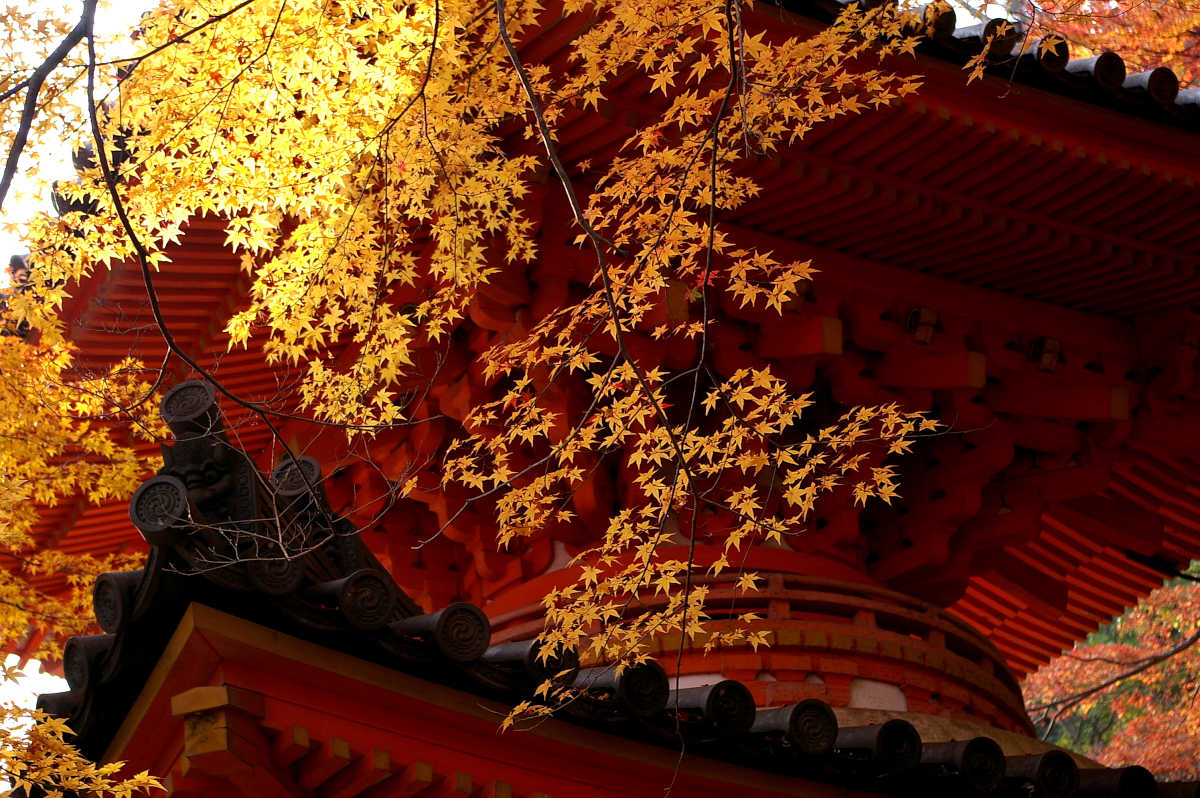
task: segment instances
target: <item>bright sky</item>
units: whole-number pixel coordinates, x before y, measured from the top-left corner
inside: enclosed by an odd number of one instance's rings
[[[30,661],[22,670],[23,676],[15,682],[6,682],[0,685],[0,703],[31,709],[35,707],[37,696],[42,693],[49,693],[66,691],[68,686],[65,680],[52,674],[40,672],[40,662]],[[14,667],[19,663],[19,656],[10,653],[5,660],[5,666]],[[7,791],[12,787],[7,781],[0,780],[0,791]],[[14,730],[26,728],[28,724],[14,724],[6,727]]]
[[[19,706],[33,708],[37,695],[44,692],[59,692],[68,690],[68,686],[65,680],[52,674],[42,672],[38,661],[31,661],[22,669],[23,677],[16,683],[0,687],[0,700],[6,703],[14,703]],[[5,661],[6,666],[15,667],[20,659],[14,654],[9,654]]]
[[[7,228],[9,224],[22,224],[38,211],[51,209],[48,186],[50,181],[57,179],[68,179],[73,176],[69,148],[61,142],[56,148],[46,147],[48,157],[39,165],[43,182],[41,186],[27,175],[19,174],[0,212],[0,278],[7,282],[7,274],[3,269],[10,255],[26,252],[26,248],[21,244],[18,233]],[[109,0],[102,3],[97,15],[96,33],[101,36],[117,36],[133,30],[141,13],[157,4],[152,0]],[[23,0],[31,7],[60,13],[61,9],[82,5],[76,0]],[[22,170],[28,169],[30,163],[24,158],[21,163]]]

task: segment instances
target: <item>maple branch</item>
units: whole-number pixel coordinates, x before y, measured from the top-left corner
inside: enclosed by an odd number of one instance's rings
[[[0,101],[4,101],[8,99],[23,90],[29,84],[31,77],[27,76],[0,93]]]
[[[42,86],[47,78],[61,62],[85,37],[90,37],[98,0],[84,0],[81,18],[51,53],[31,74],[23,83],[26,88],[26,96],[15,135],[10,146],[0,183],[0,207],[2,207],[18,169],[20,158],[28,141],[28,136],[37,113],[37,103]]]
[[[127,406],[122,404],[113,397],[96,390],[90,390],[83,384],[52,383],[60,387],[93,397],[108,405],[114,406],[117,410],[85,416],[72,415],[73,419],[89,421],[96,420],[110,420],[120,414],[128,415],[130,423],[143,430],[149,438],[155,438],[154,433],[132,412],[145,404],[159,390],[165,377],[170,355],[169,350],[164,356],[160,366],[155,370],[155,379],[141,397]]]
[[[597,231],[587,219],[568,173],[559,156],[550,130],[530,78],[510,37],[507,28],[505,0],[496,0],[498,32],[528,100],[532,114],[536,122],[542,142],[571,208],[573,217],[585,232],[594,249],[607,306],[611,314],[614,338],[618,348],[618,355],[629,364],[639,385],[662,423],[680,461],[687,463],[681,446],[660,403],[654,400],[652,390],[642,370],[629,354],[620,320],[619,306],[616,300],[604,250],[605,245],[619,255],[626,254],[611,241]]]
[[[204,21],[176,36],[171,36],[168,41],[156,46],[145,52],[130,57],[116,59],[105,62],[97,62],[97,65],[107,65],[130,64],[130,70],[134,69],[144,60],[166,49],[186,40],[194,34],[206,28],[231,16],[238,11],[253,4],[256,0],[243,0],[232,7],[223,12],[212,15]]]
[[[701,282],[702,312],[701,337],[685,427],[690,427],[697,403],[701,369],[706,353],[710,314],[708,287],[712,269],[715,243],[718,164],[720,141],[720,128],[729,102],[735,92],[739,71],[731,0],[726,0],[725,9],[728,37],[730,78],[716,114],[711,130],[712,146],[710,173],[708,217],[708,235],[705,254],[705,267]],[[702,497],[697,495],[695,483],[691,481],[693,487],[691,516],[689,524],[688,555],[683,598],[684,629],[686,633],[686,618],[693,589],[695,555],[696,557],[698,505]],[[675,716],[676,734],[681,742],[681,749],[673,773],[672,786],[676,783],[682,767],[686,743],[682,729],[678,704],[678,693],[685,647],[682,635],[676,656],[676,697]],[[672,487],[678,482],[679,470],[687,464],[678,461]]]
[[[149,254],[136,231],[117,189],[118,178],[109,161],[96,111],[95,92],[95,69],[97,65],[92,30],[95,9],[86,31],[89,57],[87,75],[88,116],[98,161],[109,197],[138,263],[152,316],[168,350],[154,387],[160,383],[169,354],[174,354],[211,384],[220,393],[259,418],[282,448],[284,457],[293,463],[310,492],[316,493],[318,489],[297,461],[296,456],[271,417],[280,417],[347,429],[378,428],[378,425],[364,426],[321,421],[274,410],[260,402],[246,400],[228,389],[213,372],[202,365],[179,345],[164,317],[149,261]],[[390,130],[423,93],[431,74],[437,34],[436,24],[423,84],[417,94],[402,111],[390,120],[384,131]],[[255,558],[239,557],[228,562],[214,560],[206,565],[210,568],[219,568]],[[311,543],[310,550],[324,544],[325,538]],[[335,529],[335,521],[326,515],[329,530]],[[254,536],[281,545],[272,536]],[[289,553],[288,558],[304,555],[307,551]],[[435,419],[416,420],[411,426]],[[245,2],[225,15],[249,4]],[[214,531],[221,534],[224,530],[214,526]],[[387,510],[386,505],[377,516]],[[394,423],[387,426],[403,426]],[[265,57],[265,51],[258,59]]]
[[[708,210],[708,235],[704,273],[700,282],[702,314],[697,360],[692,368],[676,377],[685,377],[690,372],[693,377],[692,394],[684,427],[690,427],[695,410],[700,378],[707,348],[707,336],[711,319],[711,311],[708,292],[713,262],[716,216],[717,169],[720,128],[729,102],[735,90],[740,72],[734,67],[741,64],[734,42],[734,26],[729,2],[725,6],[726,19],[729,26],[729,67],[731,76],[706,139],[711,137],[710,188],[710,200]],[[692,168],[703,152],[703,146],[698,148],[683,170],[668,215],[651,250],[655,250],[666,234],[672,219],[682,205],[683,187]],[[663,535],[668,512],[674,501],[676,488],[683,465],[681,458],[676,458],[671,491],[660,515],[657,532],[652,542],[655,546]],[[686,608],[691,586],[691,567],[695,558],[696,524],[698,496],[693,495],[691,520],[689,532],[689,566],[683,602]],[[638,585],[647,578],[651,564],[647,561],[638,580]],[[622,609],[623,614],[637,596],[632,592]]]
[[[32,609],[19,603],[0,598],[0,604],[34,617],[49,621],[64,622],[77,622],[87,620],[84,616],[64,616],[54,615],[40,610]]]
[[[569,204],[575,221],[584,231],[594,249],[606,303],[611,314],[613,333],[619,356],[629,364],[636,380],[655,410],[680,461],[686,463],[686,458],[681,445],[661,404],[653,399],[653,392],[643,371],[630,355],[621,323],[619,305],[616,299],[604,247],[608,247],[620,256],[628,255],[621,248],[597,231],[586,217],[570,177],[558,154],[553,138],[530,78],[508,33],[505,0],[495,0],[499,34],[525,93],[542,142]]]
[[[569,175],[554,145],[553,138],[530,78],[508,33],[506,17],[505,0],[495,0],[499,34],[527,98],[545,150],[570,206],[574,219],[584,231],[594,250],[605,299],[611,316],[614,337],[618,350],[618,359],[623,358],[629,365],[639,386],[654,409],[675,452],[676,475],[681,470],[689,474],[689,484],[695,486],[696,482],[680,442],[661,404],[654,399],[653,391],[643,371],[629,354],[604,250],[606,246],[618,254],[624,254],[615,244],[597,231],[586,217]],[[690,592],[692,567],[694,563],[696,539],[695,532],[696,514],[693,511],[687,572],[688,588]],[[675,771],[677,777],[686,748],[676,711],[676,730],[681,742],[680,755]],[[686,634],[689,605],[689,592],[685,590],[681,628]],[[684,646],[681,638],[678,655],[682,657]],[[714,132],[714,165],[716,160],[716,133]],[[720,107],[725,107],[728,95]],[[715,184],[712,199],[715,204]],[[664,505],[664,519],[668,505]],[[677,476],[673,484],[679,483]]]
[[[1159,654],[1147,658],[1131,669],[1105,680],[1090,688],[1056,700],[1027,708],[1029,712],[1038,712],[1056,708],[1060,708],[1057,714],[1110,687],[1124,680],[1147,670],[1190,648],[1200,640],[1200,626],[1191,635],[1173,647]]]

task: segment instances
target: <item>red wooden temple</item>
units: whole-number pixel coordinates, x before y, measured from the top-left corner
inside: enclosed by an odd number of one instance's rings
[[[1034,740],[1017,681],[1200,557],[1200,317],[1199,91],[1180,91],[1169,71],[1127,76],[1118,55],[1070,63],[1061,51],[1019,55],[994,47],[990,76],[968,87],[958,65],[982,46],[977,32],[942,25],[911,69],[926,76],[922,90],[893,107],[823,124],[779,157],[747,167],[764,192],[722,220],[737,241],[821,268],[805,298],[782,317],[728,306],[712,334],[712,365],[721,374],[766,364],[830,408],[893,402],[937,416],[952,433],[924,441],[900,461],[903,499],[894,507],[827,500],[808,534],[746,556],[768,583],[753,599],[773,637],[768,649],[684,650],[676,673],[677,638],[653,642],[663,661],[622,679],[586,667],[575,677],[588,697],[563,718],[497,737],[497,721],[531,684],[525,642],[541,631],[539,598],[570,575],[564,564],[632,491],[620,461],[598,467],[574,499],[577,524],[499,552],[486,514],[463,514],[438,490],[393,498],[400,478],[436,485],[438,455],[471,405],[489,397],[477,353],[555,307],[569,291],[576,254],[564,201],[550,184],[529,198],[531,217],[542,219],[538,260],[507,269],[479,295],[445,353],[418,352],[414,383],[434,382],[420,417],[439,419],[371,439],[367,459],[349,448],[342,432],[286,423],[283,438],[320,463],[322,498],[288,523],[333,529],[338,544],[301,568],[215,569],[208,579],[175,576],[212,552],[155,513],[175,501],[237,521],[236,501],[197,495],[183,473],[225,448],[250,454],[235,482],[251,486],[279,460],[280,448],[259,422],[232,406],[219,419],[201,384],[185,383],[169,408],[180,451],[132,502],[106,505],[69,504],[45,511],[38,534],[45,545],[78,553],[149,548],[145,571],[101,580],[96,612],[108,635],[73,640],[65,663],[73,691],[43,698],[45,707],[71,717],[86,753],[161,774],[178,796],[607,795],[754,795],[970,794],[970,790],[1051,796],[1155,794],[1143,771],[1103,769]],[[287,398],[300,375],[265,368],[258,348],[229,352],[219,321],[244,301],[247,285],[217,219],[196,219],[156,280],[164,315],[175,335],[236,394],[255,401]],[[95,274],[64,309],[86,364],[102,365],[133,352],[153,363],[164,355],[137,270],[130,265]],[[640,83],[615,86],[599,112],[579,114],[561,132],[565,161],[610,159],[652,100]],[[815,30],[830,11],[819,4],[790,11],[759,5],[746,14],[752,29]],[[549,19],[522,47],[526,60],[553,63],[584,23]],[[635,333],[632,344],[669,363],[674,355]],[[255,502],[294,500],[278,479]],[[711,596],[729,598],[732,586],[711,580]],[[699,545],[701,563],[718,552]]]

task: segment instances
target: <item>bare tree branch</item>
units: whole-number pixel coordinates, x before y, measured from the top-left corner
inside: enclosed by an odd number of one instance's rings
[[[1098,693],[1118,683],[1153,667],[1188,649],[1200,640],[1200,628],[1197,628],[1191,635],[1175,646],[1159,654],[1144,659],[1136,666],[1087,689],[1059,699],[1040,705],[1029,707],[1028,712],[1034,712],[1043,711],[1059,707],[1061,711],[1076,705],[1089,697]]]
[[[22,111],[0,180],[0,207],[1,209],[18,169],[20,158],[28,141],[28,136],[37,114],[37,104],[41,89],[46,79],[69,53],[87,36],[90,40],[98,0],[84,0],[81,18],[50,55],[38,66],[24,83],[26,94]]]

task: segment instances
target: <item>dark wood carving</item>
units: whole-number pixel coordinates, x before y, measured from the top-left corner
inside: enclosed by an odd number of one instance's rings
[[[975,47],[980,47],[990,39],[991,43],[986,56],[991,60],[1000,60],[1008,57],[1020,39],[1020,32],[1014,25],[1006,20],[990,19],[986,22],[955,29],[953,33],[954,38],[965,40],[974,40],[970,43]]]
[[[1069,49],[1065,40],[1060,37],[1056,37],[1050,41],[1038,39],[1028,44],[1024,52],[1036,58],[1041,67],[1048,72],[1055,73],[1062,72],[1066,67],[1069,61]]]
[[[396,610],[396,589],[390,578],[381,572],[373,569],[362,569],[342,578],[318,584],[308,589],[307,594],[327,606],[336,607],[347,621],[357,629],[366,630],[382,629],[392,620]]]
[[[663,667],[653,660],[625,667],[619,674],[614,666],[583,669],[576,676],[573,686],[591,696],[598,693],[612,696],[629,715],[646,718],[658,715],[667,707],[670,696],[670,681]]]
[[[93,591],[93,602],[94,614],[101,629],[108,633],[115,633],[134,613],[137,589],[145,574],[144,568],[134,571],[106,573],[97,578]]]
[[[79,706],[83,692],[73,690],[59,693],[43,693],[38,696],[36,707],[50,715],[65,718],[71,717]]]
[[[456,602],[435,613],[415,616],[392,623],[390,629],[403,637],[415,637],[426,641],[448,660],[458,663],[467,663],[480,659],[488,649],[491,633],[490,623],[486,615],[475,605],[465,602]]]
[[[378,578],[378,563],[364,549],[353,528],[333,517],[324,493],[321,467],[314,458],[288,456],[266,480],[249,457],[230,443],[213,386],[194,379],[169,390],[160,404],[160,414],[177,439],[162,448],[164,467],[137,490],[130,505],[131,519],[149,543],[168,547],[185,571],[196,574],[224,591],[253,591],[278,600],[281,612],[306,625],[328,631],[339,625],[332,608],[363,628],[380,628],[392,619],[397,598],[390,577]],[[303,588],[352,577],[353,581],[341,584],[340,600],[330,603],[310,599],[313,593]],[[399,603],[405,616],[417,610],[405,596]]]
[[[299,590],[304,583],[307,565],[306,554],[286,550],[275,541],[271,540],[255,541],[255,550],[247,560],[246,567],[248,580],[253,587],[263,593],[273,596],[283,596],[292,594]]]
[[[159,475],[149,479],[136,490],[130,504],[130,519],[147,542],[153,545],[169,543],[172,539],[172,532],[186,527],[190,520],[187,489],[184,483],[175,476]]]
[[[839,728],[834,748],[855,755],[864,755],[873,762],[883,771],[890,773],[903,773],[913,769],[921,762],[922,744],[920,736],[911,723],[896,718],[883,723],[858,726],[843,726]]]
[[[1066,73],[1073,75],[1091,77],[1103,88],[1112,90],[1120,88],[1123,84],[1126,77],[1126,69],[1123,59],[1114,52],[1108,51],[1096,56],[1070,61],[1065,68]]]
[[[977,737],[969,740],[960,740],[948,742],[927,743],[923,745],[920,759],[923,765],[935,765],[957,771],[966,787],[979,793],[992,793],[1000,786],[1005,774],[1006,764],[1003,752],[998,743],[988,737]]]
[[[668,701],[668,709],[676,708],[688,724],[701,724],[719,737],[730,737],[748,733],[754,723],[756,712],[754,700],[748,689],[740,682],[732,680],[723,680],[715,684],[673,691]]]
[[[1019,783],[1029,783],[1033,785],[1037,794],[1046,798],[1068,798],[1078,791],[1080,780],[1079,770],[1073,759],[1067,754],[1061,751],[1048,751],[1040,754],[1007,757],[1006,777]]]
[[[115,637],[110,634],[76,636],[69,640],[64,648],[63,659],[63,669],[65,678],[73,690],[85,690],[98,674],[104,659],[112,647]]]
[[[568,685],[573,682],[579,668],[579,659],[575,650],[560,648],[543,657],[541,642],[536,639],[530,639],[501,644],[487,649],[482,658],[487,663],[507,670],[514,674],[521,674],[532,685],[538,685],[551,678],[560,684]]]
[[[808,756],[824,755],[833,750],[837,738],[838,722],[834,712],[825,702],[814,699],[808,699],[793,705],[757,710],[751,732],[764,734],[773,733],[783,735],[795,752]]]

